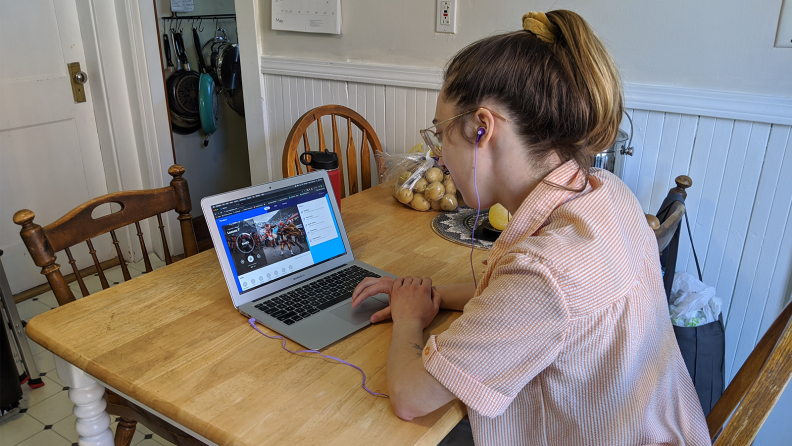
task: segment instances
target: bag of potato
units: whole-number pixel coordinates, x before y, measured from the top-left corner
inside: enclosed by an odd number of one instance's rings
[[[382,157],[386,163],[386,170],[382,182],[391,186],[393,197],[398,201],[419,211],[435,210],[452,211],[458,207],[455,184],[448,173],[443,170],[431,155],[431,151],[394,155],[383,152],[376,155]]]

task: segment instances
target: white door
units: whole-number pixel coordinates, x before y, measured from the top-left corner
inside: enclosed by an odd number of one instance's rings
[[[66,63],[79,62],[84,72],[86,64],[76,9],[75,0],[0,0],[0,131],[0,247],[5,253],[2,260],[14,294],[47,281],[32,261],[19,236],[20,227],[13,223],[13,214],[20,209],[32,209],[36,215],[34,221],[43,226],[52,222],[78,205],[107,191],[91,94],[91,72],[85,85],[86,102],[75,103]],[[64,254],[57,259],[65,275],[71,272]],[[87,254],[80,251],[78,255],[83,266],[87,261]],[[104,261],[110,254],[110,250],[104,247],[100,253]]]

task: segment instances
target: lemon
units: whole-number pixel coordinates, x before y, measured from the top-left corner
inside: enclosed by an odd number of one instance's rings
[[[489,221],[493,227],[499,230],[504,230],[512,216],[506,209],[506,208],[499,204],[495,204],[490,208],[489,213]]]
[[[423,152],[423,147],[421,143],[417,143],[409,152],[410,153],[419,153]]]

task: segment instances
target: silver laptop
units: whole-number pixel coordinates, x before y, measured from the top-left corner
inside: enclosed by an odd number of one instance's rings
[[[313,349],[321,349],[370,324],[370,316],[388,305],[388,295],[380,294],[368,299],[356,308],[351,308],[351,294],[364,277],[396,276],[354,259],[338,206],[332,194],[332,187],[326,172],[320,171],[204,198],[201,205],[235,308],[246,317],[253,317],[262,324],[304,346]]]

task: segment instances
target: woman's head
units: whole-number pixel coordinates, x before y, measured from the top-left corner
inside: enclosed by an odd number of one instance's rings
[[[621,85],[614,63],[602,44],[586,22],[573,11],[558,10],[546,13],[530,13],[523,17],[525,30],[485,38],[470,45],[453,57],[446,67],[442,99],[460,113],[487,105],[504,115],[515,133],[527,148],[528,159],[538,163],[550,158],[564,161],[575,159],[584,170],[590,165],[592,156],[610,146],[616,138],[623,110]],[[475,141],[477,125],[471,123],[474,114],[468,114],[449,123],[445,128],[446,136],[461,134],[468,141]]]

